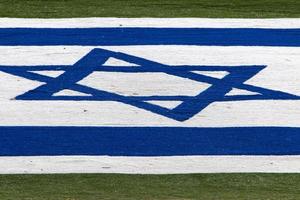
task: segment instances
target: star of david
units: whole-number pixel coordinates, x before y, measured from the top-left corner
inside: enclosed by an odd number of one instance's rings
[[[251,100],[289,100],[300,99],[300,97],[295,95],[247,84],[245,82],[267,66],[192,66],[188,65],[182,66],[172,66],[159,63],[124,53],[95,48],[73,65],[67,66],[25,66],[21,67],[5,66],[0,66],[0,71],[28,79],[46,83],[42,85],[16,97],[15,100],[36,100],[85,101],[116,101],[133,106],[179,121],[184,121],[189,119],[204,109],[212,103],[217,102]],[[175,96],[128,96],[97,89],[77,83],[95,71],[132,73],[158,72],[203,83],[207,83],[211,85],[204,91],[200,91],[196,96],[183,96],[179,95]],[[137,65],[139,67],[109,66],[103,65],[109,58],[114,58]],[[167,108],[147,102],[149,101],[180,101],[182,103],[172,109]],[[66,89],[76,91],[82,93],[88,94],[88,96],[55,96],[54,94]],[[64,73],[55,78],[35,73],[35,71],[48,71],[46,70],[57,71],[64,71]],[[227,72],[227,75],[221,79],[197,73],[194,71],[211,72]],[[235,95],[231,96],[225,95],[234,88],[248,91],[256,94],[246,95]]]

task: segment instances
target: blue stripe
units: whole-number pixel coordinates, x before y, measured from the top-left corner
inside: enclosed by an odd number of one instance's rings
[[[0,45],[206,45],[229,46],[234,46],[238,45],[245,46],[300,46],[300,29],[269,29],[241,28],[243,29],[235,28],[76,28],[65,29],[37,28],[0,28]]]
[[[5,156],[23,156],[46,155],[101,155],[124,156],[160,156],[183,155],[300,155],[300,128],[277,128],[273,127],[239,128],[198,128],[152,127],[84,127],[0,127],[0,155]]]

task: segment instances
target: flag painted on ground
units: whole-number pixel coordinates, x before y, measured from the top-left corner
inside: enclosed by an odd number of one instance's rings
[[[191,173],[214,172],[300,172],[300,20],[267,20],[149,19],[132,19],[95,18],[91,19],[54,19],[50,20],[32,19],[0,19],[0,173],[72,173],[87,172],[146,173]]]

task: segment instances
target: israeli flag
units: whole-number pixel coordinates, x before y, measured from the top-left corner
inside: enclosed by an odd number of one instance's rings
[[[300,19],[243,20],[233,19],[131,19],[105,18],[75,19],[7,19],[0,19],[0,173],[198,173],[221,172],[300,172]]]

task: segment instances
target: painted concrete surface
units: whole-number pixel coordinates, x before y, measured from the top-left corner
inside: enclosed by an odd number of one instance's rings
[[[114,18],[44,19],[22,19],[0,18],[0,173],[131,173],[136,174],[262,172],[287,173],[300,171],[300,19],[158,19],[150,18],[136,19]]]

